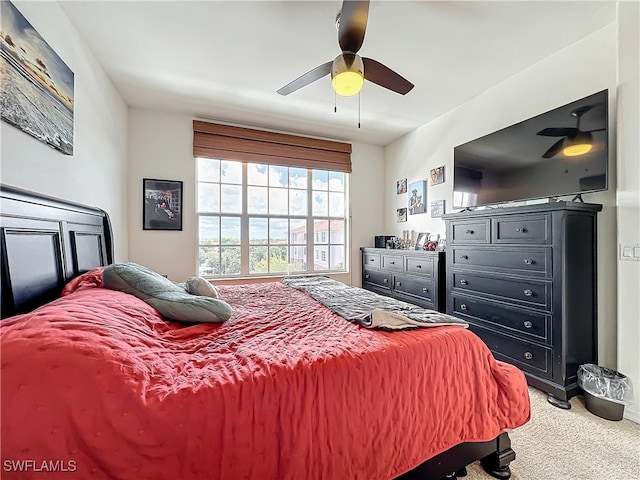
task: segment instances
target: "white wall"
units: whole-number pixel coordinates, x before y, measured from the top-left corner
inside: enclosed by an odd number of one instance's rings
[[[129,111],[129,156],[130,160],[128,185],[130,202],[129,219],[129,260],[139,263],[167,275],[174,281],[183,281],[189,276],[196,275],[197,241],[195,214],[196,197],[195,180],[196,173],[192,145],[192,116],[132,108]],[[350,186],[352,247],[351,252],[351,270],[349,274],[335,277],[348,283],[360,284],[360,246],[373,246],[373,235],[382,232],[382,215],[384,198],[381,194],[384,170],[384,150],[380,147],[355,143],[353,147],[352,157],[353,173]],[[143,177],[184,181],[183,231],[151,231],[142,229],[142,211],[141,206]]]
[[[74,155],[67,156],[7,123],[0,122],[1,151],[0,176],[1,183],[34,191],[39,193],[101,208],[108,212],[113,223],[114,243],[116,259],[123,260],[127,258],[127,191],[125,187],[127,174],[127,107],[108,77],[84,44],[58,4],[51,2],[30,2],[14,1],[18,9],[75,74],[74,111]]]
[[[617,25],[612,23],[570,46],[533,65],[466,103],[386,147],[385,230],[398,234],[406,228],[445,234],[444,220],[430,218],[429,214],[410,216],[408,223],[396,224],[395,209],[406,205],[406,196],[395,195],[395,183],[397,179],[407,177],[409,182],[428,178],[429,169],[445,165],[445,183],[427,189],[427,202],[437,199],[445,199],[448,212],[452,199],[453,147],[604,89],[609,89],[610,120],[616,118]],[[616,200],[616,152],[614,127],[610,137],[609,191],[585,195],[584,201],[604,204],[603,211],[598,216],[598,319],[599,364],[613,368],[617,367],[617,305]],[[638,322],[637,314],[633,317],[619,318],[619,323]]]
[[[618,7],[618,89],[617,141],[618,145],[617,172],[617,182],[618,248],[622,245],[633,245],[640,246],[640,41],[640,4],[636,2],[619,2]],[[640,423],[640,261],[618,261],[617,291],[618,317],[618,346],[617,369],[632,379],[635,390],[635,403],[625,409],[625,416]]]

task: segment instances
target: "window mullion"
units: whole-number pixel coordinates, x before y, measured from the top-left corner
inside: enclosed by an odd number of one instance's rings
[[[241,257],[241,276],[249,276],[249,226],[248,203],[248,165],[246,162],[242,162],[242,202],[241,225],[240,245],[241,251],[240,259]]]
[[[307,265],[306,272],[309,273],[314,271],[315,260],[314,233],[313,203],[313,193],[312,186],[313,188],[312,170],[308,168],[307,181],[307,254]]]

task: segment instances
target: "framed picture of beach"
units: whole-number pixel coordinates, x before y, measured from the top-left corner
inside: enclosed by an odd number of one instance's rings
[[[0,16],[2,20],[2,33],[0,40],[2,63],[0,71],[2,120],[58,150],[66,155],[73,155],[74,115],[74,73],[10,1],[2,1],[0,7]]]

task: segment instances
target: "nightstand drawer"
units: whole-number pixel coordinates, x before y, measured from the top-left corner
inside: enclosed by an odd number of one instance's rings
[[[462,271],[454,271],[452,274],[452,288],[462,292],[486,294],[502,298],[509,301],[514,301],[524,305],[541,308],[550,311],[552,302],[551,293],[551,283],[540,280],[524,279],[514,277],[500,276],[501,277],[473,273]]]
[[[489,243],[490,238],[489,231],[490,231],[489,224],[489,220],[474,221],[454,222],[452,224],[452,236],[451,243]]]
[[[453,265],[461,267],[498,268],[507,270],[511,270],[519,274],[536,274],[539,276],[550,277],[552,274],[552,252],[550,248],[530,248],[524,247],[519,249],[515,249],[487,247],[484,248],[480,247],[473,248],[467,247],[452,247],[451,252]]]
[[[403,266],[403,257],[394,255],[382,255],[381,262],[381,268],[393,271],[402,272]]]
[[[421,298],[433,303],[434,301],[434,291],[435,289],[433,280],[429,279],[425,279],[404,275],[394,275],[394,291]]]
[[[551,315],[526,310],[494,302],[456,295],[452,297],[453,304],[453,314],[466,320],[474,322],[481,322],[517,336],[543,342],[549,346],[551,342],[550,333]]]
[[[434,262],[433,258],[405,257],[405,273],[408,273],[432,277],[434,274],[433,270]]]
[[[532,371],[550,379],[551,375],[551,349],[482,328],[476,325],[470,324],[469,329],[480,337],[494,354],[495,358],[515,365],[527,371]]]
[[[377,271],[365,269],[363,277],[363,282],[387,289],[390,289],[392,284],[392,274],[387,272],[381,271]]]
[[[524,215],[499,217],[492,219],[492,243],[527,243],[550,244],[552,240],[551,235],[551,215]]]
[[[364,254],[363,263],[364,263],[363,267],[367,267],[380,268],[381,262],[381,257],[379,254],[371,253],[366,253]]]

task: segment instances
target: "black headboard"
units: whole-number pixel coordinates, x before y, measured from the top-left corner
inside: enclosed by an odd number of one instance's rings
[[[112,231],[108,215],[102,210],[44,196],[13,187],[2,185],[0,189],[0,245],[1,275],[0,279],[1,307],[1,318],[28,311],[57,297],[66,283],[73,278],[98,266],[108,265],[113,262]]]

